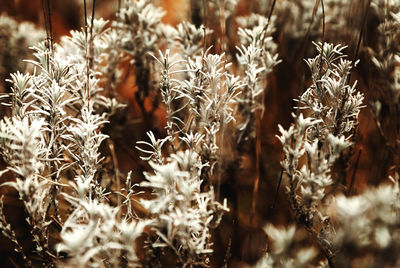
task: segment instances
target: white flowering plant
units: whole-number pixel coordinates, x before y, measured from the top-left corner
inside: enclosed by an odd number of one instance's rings
[[[359,3],[337,0],[251,0],[176,1],[180,10],[171,10],[169,0],[74,1],[67,5],[44,0],[39,7],[44,28],[0,14],[0,231],[0,262],[13,267],[388,267],[399,267],[399,158],[399,65],[400,7],[396,1],[376,0]],[[75,14],[83,25],[65,34],[60,32],[60,18],[70,5],[82,11]]]

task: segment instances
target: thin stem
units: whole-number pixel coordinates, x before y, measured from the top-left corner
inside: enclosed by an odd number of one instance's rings
[[[302,59],[305,57],[306,51],[307,50],[310,37],[311,33],[311,29],[313,24],[315,15],[317,11],[319,3],[320,3],[319,0],[316,0],[313,9],[311,20],[308,26],[306,34],[303,40],[301,48],[301,52],[300,54]],[[297,90],[297,92],[301,92],[303,88],[305,77],[304,68],[301,68],[301,81]],[[297,109],[296,114],[300,111],[298,110]]]
[[[277,188],[275,192],[275,195],[273,203],[271,207],[273,209],[275,209],[276,204],[278,196],[279,191],[281,184],[283,176],[283,175],[284,170],[282,166],[281,170],[278,183]]]
[[[90,99],[89,83],[90,83],[89,71],[90,71],[89,63],[88,38],[88,34],[87,15],[87,9],[86,0],[84,0],[84,13],[85,37],[85,41],[86,67],[86,92],[87,96],[85,97],[89,98],[86,100],[89,101]]]
[[[267,23],[264,28],[263,31],[266,35],[269,26],[272,15],[276,2],[276,0],[274,0],[271,7],[270,11],[269,11]],[[261,48],[264,47],[264,42],[265,38],[264,37],[261,41],[261,46],[260,46]]]
[[[320,0],[322,12],[322,38],[324,41],[325,37],[325,14],[324,1],[322,0]]]
[[[359,51],[361,46],[361,41],[364,33],[366,21],[367,21],[368,16],[371,3],[371,0],[368,0],[368,1],[362,22],[360,26],[360,30],[357,43],[356,49],[353,57],[351,70],[352,69],[353,69],[355,65],[356,60],[358,56]],[[347,81],[349,82],[352,74],[350,73]]]
[[[46,33],[46,38],[47,42],[46,46],[49,50],[50,44],[50,35],[48,22],[49,22],[48,18],[48,14],[46,11],[45,0],[42,0],[42,8],[44,21]],[[50,63],[50,57],[48,53],[46,53],[46,65],[47,71],[49,71]]]
[[[322,40],[324,41],[325,38],[325,15],[324,4],[323,0],[320,0],[322,12],[322,24],[323,22],[322,29]],[[323,65],[323,62],[324,42],[323,43],[322,41],[321,49],[319,65],[318,74],[318,80],[320,79],[321,79],[321,73]],[[321,92],[320,86],[318,81],[316,81],[315,83],[318,92]]]
[[[49,27],[50,41],[50,45],[51,53],[53,53],[53,35],[52,18],[51,9],[50,0],[47,0],[48,18],[49,22],[48,22]]]
[[[220,5],[220,17],[221,35],[221,43],[220,45],[221,53],[225,52],[226,47],[225,40],[226,29],[225,24],[226,23],[225,18],[225,8],[224,10],[225,5],[225,1],[223,0],[221,0]]]
[[[115,152],[115,147],[114,142],[110,139],[107,140],[114,167],[115,174],[115,178],[117,190],[115,191],[119,191],[121,190],[120,181],[120,174],[118,160],[117,156]],[[121,197],[118,193],[117,196],[117,205],[119,209],[118,210],[118,217],[120,217],[121,209],[120,211],[121,201]]]
[[[352,188],[355,180],[355,176],[358,169],[359,159],[360,161],[360,156],[362,152],[362,149],[360,149],[358,154],[357,157],[355,164],[353,173],[351,179],[349,187],[346,194],[349,195],[351,194]]]
[[[96,0],[93,0],[92,8],[91,21],[90,29],[89,52],[89,68],[91,69],[93,66],[93,58],[94,54],[93,41],[93,28],[94,22],[95,10]]]
[[[257,131],[256,138],[255,146],[256,156],[256,177],[254,181],[253,191],[252,204],[252,208],[250,216],[251,223],[253,219],[256,212],[257,195],[259,187],[260,173],[260,166],[261,156],[260,158],[261,150],[261,117],[258,112],[258,119],[256,122],[256,133]]]
[[[49,42],[49,35],[48,22],[46,10],[45,5],[45,0],[42,0],[42,6],[43,16],[45,27],[46,33],[46,37]]]

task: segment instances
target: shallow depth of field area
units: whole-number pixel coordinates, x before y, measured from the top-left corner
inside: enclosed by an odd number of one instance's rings
[[[0,267],[283,267],[287,268],[400,267],[400,38],[400,0],[380,0],[91,0],[50,1],[0,0]]]

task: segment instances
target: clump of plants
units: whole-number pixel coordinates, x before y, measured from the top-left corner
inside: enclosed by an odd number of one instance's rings
[[[162,19],[166,13],[157,1],[145,0],[119,0],[113,19],[105,20],[96,15],[96,1],[81,4],[84,16],[81,30],[73,30],[56,42],[53,35],[51,5],[43,5],[47,36],[25,23],[19,24],[3,14],[0,18],[0,42],[9,49],[0,51],[0,77],[8,83],[0,97],[4,110],[0,124],[0,154],[3,162],[0,207],[0,230],[16,253],[9,258],[15,266],[44,267],[235,267],[247,265],[258,267],[397,267],[400,263],[397,253],[400,247],[398,163],[396,155],[398,144],[397,118],[400,48],[397,39],[400,27],[400,6],[394,2],[374,0],[360,6],[362,15],[357,25],[342,10],[355,7],[344,1],[277,1],[251,1],[246,5],[240,1],[188,1],[193,10],[178,25],[169,25]],[[383,166],[386,183],[355,189],[355,180],[361,152],[359,134],[363,127],[360,113],[369,109],[392,162]],[[31,247],[25,246],[15,222],[10,221],[6,200],[14,192],[18,197]],[[328,39],[355,37],[353,43],[329,43]],[[380,36],[375,43],[361,42],[372,31]],[[373,63],[373,73],[365,80],[362,72],[368,63]],[[270,100],[276,95],[285,97],[286,109]],[[29,68],[21,68],[19,58],[25,58]],[[370,29],[372,18],[380,20],[375,29]],[[9,57],[15,58],[16,66],[7,67]],[[369,87],[380,90],[382,95],[371,93]],[[26,44],[30,45],[32,58],[26,52]],[[281,125],[277,120],[288,114]],[[387,120],[383,112],[394,116]]]

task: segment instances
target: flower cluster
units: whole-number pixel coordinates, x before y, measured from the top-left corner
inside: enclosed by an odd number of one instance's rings
[[[264,77],[271,72],[273,67],[279,63],[278,56],[276,52],[277,47],[271,36],[274,31],[274,17],[270,22],[265,16],[253,14],[248,17],[241,17],[237,20],[244,28],[239,27],[238,32],[242,45],[237,48],[239,53],[236,56],[243,69],[245,77],[245,86],[238,101],[239,105],[238,109],[242,119],[242,123],[238,125],[237,133],[238,139],[238,143],[251,137],[254,138],[255,120],[255,111],[259,109],[263,110],[263,95],[266,85]]]
[[[264,229],[273,242],[273,247],[270,253],[264,255],[264,257],[253,267],[259,268],[266,267],[270,268],[275,267],[311,267],[310,264],[317,255],[317,251],[313,247],[303,248],[298,248],[297,245],[301,242],[297,238],[301,236],[295,226],[290,226],[286,229],[281,228],[277,228],[272,225],[267,225]],[[319,267],[324,267],[322,262]]]
[[[341,51],[346,47],[327,43],[316,45],[319,55],[306,61],[311,71],[313,84],[299,97],[297,110],[307,112],[307,118],[301,112],[298,116],[294,115],[295,121],[287,131],[280,126],[281,136],[277,136],[282,143],[285,154],[285,158],[281,163],[289,178],[288,192],[291,206],[298,222],[304,225],[309,232],[311,232],[321,247],[325,248],[327,259],[332,258],[333,252],[332,242],[334,231],[329,219],[321,212],[320,207],[326,198],[327,189],[333,184],[332,175],[335,181],[343,180],[340,175],[332,174],[332,168],[336,160],[342,156],[342,151],[351,145],[351,137],[353,129],[357,126],[357,118],[362,105],[363,95],[355,90],[355,85],[349,85],[349,76],[352,66],[352,62],[345,59]]]
[[[362,194],[350,197],[338,196],[335,200],[331,214],[336,219],[337,231],[334,241],[335,247],[341,250],[337,252],[336,260],[339,267],[354,265],[352,260],[357,260],[357,265],[368,267],[394,267],[399,265],[399,260],[395,253],[399,247],[399,242],[400,231],[398,227],[399,222],[398,215],[400,207],[399,198],[399,188],[398,181],[394,183],[373,188],[367,190]],[[368,256],[375,256],[371,261]]]
[[[395,1],[388,1],[386,4],[381,1],[372,1],[371,5],[376,16],[380,23],[376,28],[378,36],[376,44],[371,44],[368,51],[371,56],[371,63],[375,70],[377,70],[369,80],[376,90],[372,95],[371,102],[371,110],[377,125],[386,143],[394,152],[398,152],[397,140],[399,136],[399,132],[397,128],[393,126],[398,122],[396,109],[399,107],[400,87],[400,45],[399,41],[400,23],[400,4]],[[390,116],[385,117],[384,114],[385,107],[388,107]]]
[[[342,0],[259,0],[240,2],[236,0],[189,1],[191,9],[178,17],[191,19],[168,26],[169,16],[159,5],[165,2],[152,0],[118,0],[118,9],[110,21],[96,17],[96,1],[92,1],[92,17],[87,16],[86,0],[79,6],[85,9],[83,27],[53,40],[52,6],[43,7],[47,38],[30,24],[18,23],[4,15],[0,16],[0,79],[9,78],[0,97],[3,107],[0,122],[1,189],[0,208],[0,230],[11,242],[19,257],[16,265],[56,267],[241,267],[248,264],[263,267],[399,267],[399,157],[400,41],[400,6],[398,1],[374,0],[361,3]],[[363,107],[364,95],[372,101],[371,108],[381,134],[390,150],[373,147],[389,155],[382,171],[394,175],[393,184],[369,187],[361,193],[352,188],[360,156],[355,162],[350,185],[346,185],[353,152],[358,146],[357,131],[369,131],[369,126],[358,129],[360,111]],[[18,195],[34,250],[29,251],[8,212],[9,198],[14,192]],[[295,110],[289,118],[293,123],[286,129],[280,125],[277,140],[269,130],[285,120],[285,112],[277,109],[279,96],[297,96]],[[280,168],[286,183],[288,207],[283,205],[277,210],[280,181],[277,190],[267,178],[277,177]],[[275,149],[282,145],[284,157],[280,165],[270,165],[278,158],[265,150]],[[352,75],[355,70],[367,92],[358,91]],[[268,239],[266,253],[254,244]],[[339,39],[356,41],[345,45],[328,43]],[[362,59],[362,64],[348,60],[346,54]],[[315,56],[303,61],[315,46]],[[21,58],[27,59],[29,69],[20,64]],[[267,194],[275,191],[277,196],[272,201]],[[294,90],[303,86],[307,89],[300,94]],[[32,57],[25,51],[28,44],[32,49]],[[252,233],[263,233],[263,224],[267,238]],[[267,213],[265,208],[271,200],[273,204]],[[271,222],[288,226],[276,228]],[[282,214],[292,211],[293,218]],[[119,103],[124,96],[127,104]],[[308,67],[311,75],[302,71]]]
[[[207,264],[208,260],[207,255],[212,252],[211,234],[210,230],[213,226],[217,226],[224,211],[228,211],[228,208],[216,201],[213,189],[205,192],[201,192],[201,187],[202,181],[200,177],[203,165],[198,154],[191,150],[186,150],[170,156],[165,163],[160,164],[149,162],[155,173],[145,173],[146,180],[139,185],[153,190],[155,198],[148,200],[143,199],[139,202],[149,211],[152,220],[151,225],[159,238],[158,242],[153,243],[152,247],[171,247],[178,257],[180,265],[187,266]]]
[[[149,223],[146,221],[137,221],[133,219],[119,219],[117,214],[119,209],[97,200],[87,200],[80,198],[76,198],[66,195],[66,198],[74,209],[65,222],[62,230],[60,234],[62,242],[57,245],[57,252],[68,253],[69,259],[62,265],[68,267],[92,267],[106,259],[110,263],[121,266],[124,262],[128,267],[140,267],[135,249],[135,240],[143,233],[145,226]]]
[[[32,58],[29,47],[35,45],[46,37],[43,30],[36,28],[33,23],[27,22],[19,23],[12,18],[4,14],[0,14],[0,83],[2,89],[6,88],[6,84],[4,84],[5,79],[9,79],[8,75],[15,72],[26,70],[26,64],[22,61],[25,59]]]

